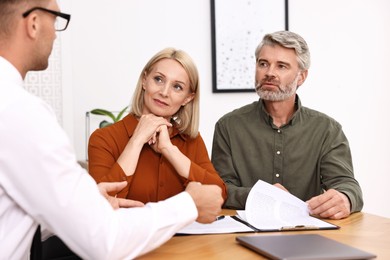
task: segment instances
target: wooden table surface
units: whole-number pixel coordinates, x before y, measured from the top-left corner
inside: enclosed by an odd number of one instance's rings
[[[265,235],[284,235],[288,232],[265,232],[263,233],[245,233],[198,235],[175,236],[158,248],[151,252],[138,258],[139,259],[222,259],[266,259],[258,254],[238,244],[235,240],[236,236],[249,235],[254,235],[258,236]],[[339,220],[325,220],[341,227],[337,230],[290,231],[287,234],[319,234],[332,239],[377,255],[377,259],[390,259],[390,218],[386,218],[366,213],[359,213],[355,213],[345,219]],[[228,215],[234,215],[236,211],[230,210],[223,210],[223,214]]]

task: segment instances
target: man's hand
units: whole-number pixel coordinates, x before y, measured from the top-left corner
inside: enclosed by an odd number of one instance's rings
[[[97,183],[100,192],[109,202],[114,209],[117,209],[121,207],[125,208],[134,207],[140,207],[144,206],[144,203],[137,201],[120,198],[113,197],[108,194],[110,192],[117,193],[126,187],[127,183],[128,182],[124,181],[122,182],[102,182],[98,184]]]
[[[307,201],[309,210],[311,215],[315,215],[319,216],[323,218],[336,219],[340,219],[345,218],[349,216],[351,212],[350,207],[351,209],[350,201],[346,195],[333,189],[329,189],[324,193],[315,197],[314,197]]]
[[[196,205],[198,212],[198,217],[195,221],[202,223],[210,223],[216,220],[216,217],[220,214],[222,205],[224,201],[222,197],[222,192],[221,188],[216,185],[202,185],[196,182],[190,182],[187,186],[186,191],[190,194],[194,201]]]
[[[278,188],[287,192],[289,192],[284,186],[279,183],[276,183],[272,185]]]

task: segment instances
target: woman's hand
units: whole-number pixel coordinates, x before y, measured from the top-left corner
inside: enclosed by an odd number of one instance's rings
[[[161,126],[170,127],[173,125],[165,119],[166,118],[156,116],[152,114],[148,114],[146,115],[142,115],[136,128],[133,134],[133,138],[137,140],[141,143],[143,144],[147,143],[151,144],[155,143],[157,138],[158,130]]]
[[[177,146],[173,145],[170,138],[169,130],[167,125],[161,125],[156,131],[155,137],[155,141],[149,144],[152,149],[157,153],[162,154],[171,164],[175,169],[179,175],[183,177],[188,179],[189,175],[191,162],[189,158],[180,151]]]
[[[145,143],[152,144],[156,142],[158,133],[157,132],[159,127],[163,126],[167,128],[173,125],[164,118],[156,116],[152,114],[148,114],[141,116],[132,136],[129,140],[125,148],[117,160],[118,163],[123,170],[127,177],[133,175],[137,166],[139,157],[142,149]]]
[[[161,125],[156,131],[155,136],[154,134],[153,139],[150,140],[149,144],[154,151],[161,154],[164,149],[172,148],[173,145],[172,144],[170,138],[168,127],[165,125]]]

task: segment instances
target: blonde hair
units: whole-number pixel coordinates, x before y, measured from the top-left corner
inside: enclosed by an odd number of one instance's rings
[[[165,48],[153,56],[145,66],[140,74],[133,97],[130,113],[138,117],[141,117],[144,106],[144,90],[142,86],[142,82],[144,75],[148,75],[157,62],[163,59],[172,59],[180,63],[185,70],[189,78],[190,84],[190,90],[194,95],[193,100],[181,107],[172,117],[172,123],[178,128],[180,132],[187,135],[192,138],[195,138],[198,134],[199,130],[199,99],[200,95],[199,90],[199,77],[197,68],[191,57],[186,52],[172,48]]]

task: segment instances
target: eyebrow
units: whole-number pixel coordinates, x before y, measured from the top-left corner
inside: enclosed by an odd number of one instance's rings
[[[282,64],[287,66],[290,67],[291,67],[291,64],[287,62],[282,61],[278,61],[275,63],[280,64]],[[260,58],[256,61],[259,62],[265,62],[269,63],[270,62],[266,59],[262,59]]]
[[[279,61],[276,63],[286,65],[287,67],[291,67],[291,64],[287,62]]]
[[[179,80],[175,80],[176,83],[179,83],[184,85],[185,87],[186,85],[186,83]],[[166,79],[166,75],[164,73],[157,71],[156,72],[156,73],[165,77]]]

